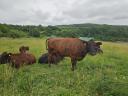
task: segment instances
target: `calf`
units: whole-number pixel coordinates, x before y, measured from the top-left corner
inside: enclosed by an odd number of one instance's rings
[[[29,53],[19,53],[13,54],[9,53],[10,62],[12,67],[19,68],[24,65],[30,65],[36,62],[36,60],[35,56]]]
[[[13,67],[17,68],[17,69],[24,65],[30,65],[36,62],[36,59],[34,55],[26,52],[27,51],[29,50],[29,47],[21,46],[19,49],[20,53],[10,53],[4,52],[0,57],[0,63],[4,64],[7,63],[8,63]]]
[[[9,63],[10,59],[9,58],[8,59],[9,55],[7,52],[3,52],[0,56],[0,64],[4,64]]]
[[[43,64],[44,62],[45,64],[48,63],[48,53],[45,53],[44,55],[43,53],[41,57],[39,57],[38,62],[39,63]]]
[[[51,59],[50,62],[52,64],[56,64],[60,62],[63,58],[64,57],[62,57],[58,54],[54,53],[56,54],[53,54]],[[43,63],[47,64],[48,62],[48,53],[44,53],[46,54],[42,54],[42,56],[38,59],[38,63],[42,63],[43,65]]]

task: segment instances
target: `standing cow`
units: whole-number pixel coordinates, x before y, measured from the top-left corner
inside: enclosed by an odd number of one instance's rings
[[[76,65],[77,61],[82,60],[87,54],[87,53],[91,55],[96,55],[98,53],[102,52],[101,48],[100,50],[100,45],[102,45],[102,43],[100,42],[94,42],[93,40],[87,41],[89,42],[81,40],[77,38],[50,38],[46,40],[47,45],[46,46],[47,50],[48,48],[48,55],[49,53],[48,60],[50,62],[51,60],[53,55],[57,53],[59,53],[59,56],[64,57],[70,57],[71,59],[72,65],[72,69],[73,71],[76,67]],[[49,66],[51,66],[51,63],[50,64],[49,62]]]

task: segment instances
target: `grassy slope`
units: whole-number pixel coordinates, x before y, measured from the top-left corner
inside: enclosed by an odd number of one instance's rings
[[[128,47],[128,43],[116,43],[104,42],[102,47],[103,47],[104,55],[88,56],[83,60],[77,63],[77,69],[73,73],[70,69],[71,66],[69,57],[67,58],[61,62],[57,65],[52,65],[51,69],[46,65],[42,65],[37,63],[33,65],[24,67],[19,70],[14,69],[10,67],[7,66],[9,65],[0,65],[0,95],[3,96],[128,96]],[[26,45],[30,46],[30,52],[34,54],[38,58],[41,54],[46,52],[45,47],[45,39],[26,38],[22,39],[0,39],[0,52],[6,51],[9,52],[18,52],[18,47],[22,45]]]

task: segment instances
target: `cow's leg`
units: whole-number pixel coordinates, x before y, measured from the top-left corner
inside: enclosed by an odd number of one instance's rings
[[[71,70],[74,71],[75,68],[76,70],[76,66],[77,60],[73,58],[71,58],[72,66]]]
[[[48,54],[48,62],[50,68],[51,66],[51,54]]]
[[[52,49],[49,49],[48,47],[48,63],[50,68],[51,66],[51,59],[52,53]]]
[[[11,66],[14,68],[18,69],[22,66],[21,65],[20,63],[16,63]]]

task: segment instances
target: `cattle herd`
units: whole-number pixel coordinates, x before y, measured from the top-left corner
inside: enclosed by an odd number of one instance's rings
[[[71,68],[72,70],[76,69],[77,60],[78,61],[82,60],[87,54],[93,55],[92,56],[97,54],[98,53],[103,53],[103,52],[99,46],[103,44],[100,42],[96,42],[93,40],[87,41],[81,40],[77,38],[50,38],[46,40],[46,48],[48,51],[48,53],[42,54],[43,55],[39,57],[38,62],[38,63],[45,64],[49,64],[49,67],[51,67],[51,64],[56,64],[63,60],[65,56],[66,57],[70,57],[71,59],[72,66]],[[17,69],[25,65],[30,65],[36,63],[37,60],[36,59],[34,55],[29,52],[29,47],[27,46],[21,46],[19,49],[19,53],[10,53],[4,52],[1,54],[0,55],[0,64],[8,64],[13,67]]]

